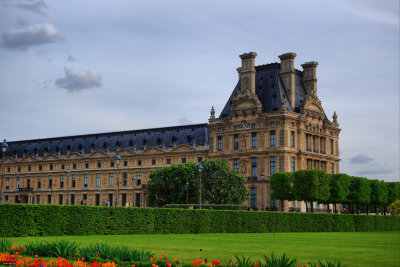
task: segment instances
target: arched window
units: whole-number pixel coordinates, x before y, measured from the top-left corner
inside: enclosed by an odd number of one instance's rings
[[[257,207],[256,201],[257,199],[257,194],[256,189],[257,188],[253,187],[251,189],[251,207],[252,209],[256,209]]]

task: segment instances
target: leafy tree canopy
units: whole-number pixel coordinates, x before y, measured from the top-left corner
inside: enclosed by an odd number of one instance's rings
[[[293,200],[293,182],[292,173],[284,172],[276,172],[271,176],[270,181],[271,188],[272,192],[271,196],[273,199],[288,200]]]
[[[348,199],[350,202],[355,203],[368,204],[370,201],[371,189],[369,180],[365,178],[361,177],[351,177],[351,180],[349,188],[349,194]]]
[[[349,193],[349,189],[351,178],[351,177],[346,174],[331,174],[330,177],[330,195],[328,201],[330,203],[343,203],[347,201],[347,197]]]
[[[326,202],[329,197],[329,179],[324,170],[301,170],[293,173],[293,192],[295,200],[305,201],[309,202],[310,201]]]

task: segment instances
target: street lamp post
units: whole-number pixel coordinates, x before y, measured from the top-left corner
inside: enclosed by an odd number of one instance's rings
[[[200,162],[198,167],[200,175],[199,178],[199,192],[200,190],[199,199],[199,209],[202,209],[202,205],[201,192],[201,186],[202,188],[201,179],[203,167],[201,163]]]
[[[135,183],[134,185],[136,178],[134,175],[132,178],[132,182],[133,196],[132,205],[134,206],[138,206],[136,205],[135,204],[135,192],[134,194],[135,188]]]
[[[231,193],[231,200],[232,204],[234,204],[233,200],[233,196],[234,188],[233,186],[230,187]]]
[[[70,171],[68,167],[67,172],[67,194],[66,201],[66,205],[69,205],[69,183]]]
[[[115,158],[116,159],[117,171],[116,170],[117,181],[116,198],[115,206],[117,207],[118,206],[119,194],[119,174],[118,176],[119,167],[121,160],[121,158],[118,153]]]
[[[186,202],[188,205],[188,193],[189,183],[187,180],[186,185]]]
[[[3,188],[4,172],[4,161],[6,150],[7,152],[8,145],[5,139],[4,140],[2,144],[1,143],[2,153],[3,151],[2,160],[2,169],[1,186],[0,199],[0,203],[3,203]]]
[[[261,182],[262,198],[262,208],[261,208],[263,212],[265,210],[264,203],[264,188],[263,183],[265,180],[265,176],[263,171],[262,171],[260,176],[261,178]]]

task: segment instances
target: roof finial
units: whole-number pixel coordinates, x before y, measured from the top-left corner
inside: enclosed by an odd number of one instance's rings
[[[212,119],[215,119],[215,111],[213,105],[210,112],[210,115],[211,113],[210,120]]]
[[[334,113],[332,117],[333,117],[333,122],[337,127],[339,125],[337,119],[338,116],[337,115],[335,111],[334,112]]]

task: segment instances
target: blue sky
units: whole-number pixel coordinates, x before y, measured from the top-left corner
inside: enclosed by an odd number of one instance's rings
[[[295,68],[301,69],[302,62],[317,60],[318,94],[329,119],[336,110],[342,131],[340,137],[341,171],[351,175],[391,181],[399,181],[399,1],[252,1],[176,1],[28,0],[0,0],[0,137],[10,141],[112,131],[128,130],[207,122],[211,105],[219,115],[238,79],[236,68],[240,66],[240,54],[251,51],[257,52],[256,65],[280,61],[278,55],[289,51],[296,52]]]

